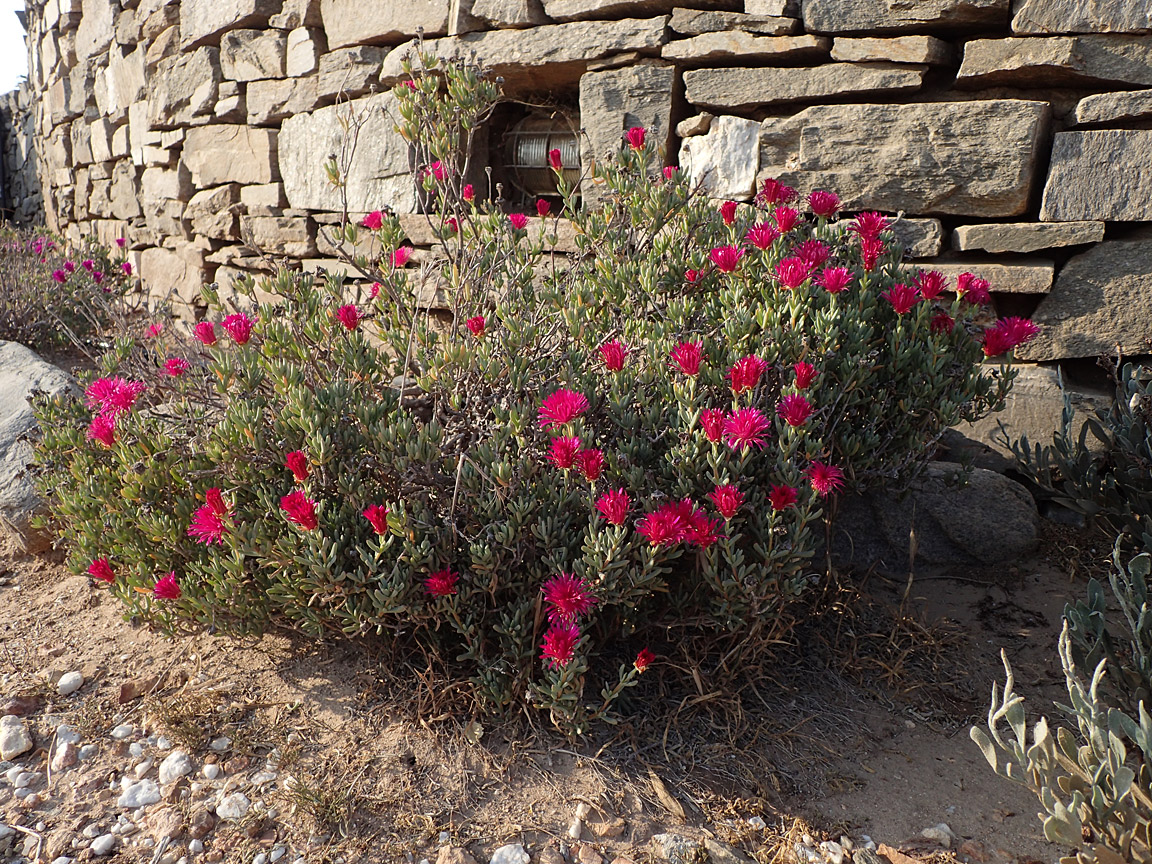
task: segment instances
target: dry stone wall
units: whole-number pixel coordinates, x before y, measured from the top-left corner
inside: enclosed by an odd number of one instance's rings
[[[346,204],[354,214],[385,206],[411,213],[418,206],[406,147],[391,128],[389,88],[403,80],[402,59],[419,32],[428,51],[445,58],[477,57],[502,78],[510,97],[566,114],[584,131],[580,152],[584,165],[614,148],[627,127],[644,124],[664,147],[667,164],[679,164],[718,198],[749,200],[760,181],[775,176],[800,189],[834,188],[850,207],[896,213],[911,257],[954,274],[969,269],[992,280],[999,313],[1029,315],[1044,326],[1042,337],[1021,352],[1029,361],[1087,366],[1100,352],[1152,353],[1152,13],[1144,0],[487,0],[29,0],[28,22],[38,175],[48,224],[71,237],[127,238],[144,279],[156,290],[174,288],[191,316],[200,284],[267,268],[260,251],[313,268],[334,263],[323,231],[345,204],[325,180],[322,163],[342,150],[341,112],[354,111],[367,119],[349,173]],[[504,139],[495,127],[481,154],[493,165],[504,158]],[[1031,392],[1052,393],[1051,376],[1037,372]],[[411,218],[413,242],[432,244]]]
[[[34,224],[43,222],[44,216],[36,158],[34,96],[30,86],[23,84],[18,89],[0,96],[0,217],[21,224]]]

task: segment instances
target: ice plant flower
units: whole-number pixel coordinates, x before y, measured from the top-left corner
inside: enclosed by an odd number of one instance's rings
[[[773,178],[768,178],[763,181],[761,189],[757,196],[757,200],[762,206],[769,207],[781,203],[788,203],[795,200],[798,196],[797,190]]]
[[[220,325],[232,338],[237,345],[244,345],[249,341],[254,324],[253,320],[243,313],[237,313],[226,317]]]
[[[362,515],[369,521],[377,535],[383,535],[387,533],[388,529],[387,517],[389,512],[386,506],[371,504],[362,511]]]
[[[985,355],[989,357],[999,356],[1006,353],[1022,344],[1029,342],[1038,335],[1039,329],[1035,323],[1029,320],[1016,317],[1011,317],[998,320],[994,326],[985,330],[984,334],[983,349]]]
[[[738,360],[729,371],[728,376],[734,393],[739,394],[747,390],[753,389],[758,384],[763,373],[768,368],[768,363],[759,357],[749,355]]]
[[[68,275],[63,269],[57,269],[52,272],[53,280],[61,284],[67,281]]]
[[[368,230],[374,231],[381,230],[383,223],[383,216],[381,210],[375,210],[365,215],[359,225]]]
[[[902,315],[908,312],[918,303],[920,299],[916,289],[901,283],[896,283],[887,291],[881,293],[881,297],[889,302],[896,313]]]
[[[470,332],[477,338],[482,338],[485,334],[485,330],[486,320],[484,316],[478,315],[466,320],[465,325]]]
[[[81,262],[81,266],[89,273],[93,272],[95,263],[92,259],[86,259]]]
[[[104,278],[104,273],[101,271],[94,271],[92,274],[92,279],[95,284],[100,285]],[[106,292],[110,292],[110,289],[106,287],[102,289]]]
[[[719,538],[716,532],[719,525],[719,520],[710,519],[703,511],[694,510],[689,517],[684,539],[702,549],[707,549]]]
[[[801,286],[811,275],[811,266],[799,257],[791,256],[780,261],[776,266],[775,275],[781,286],[788,290],[793,290]]]
[[[889,227],[888,219],[877,212],[865,212],[857,215],[853,220],[848,230],[856,234],[861,240],[868,239],[878,239],[880,234]]]
[[[666,181],[671,181],[677,174],[679,170],[679,166],[665,166],[663,170],[663,176]]]
[[[206,503],[196,510],[187,531],[187,535],[206,545],[210,545],[214,543],[223,544],[223,535],[229,531],[224,518],[229,512],[219,488],[212,487],[206,494]]]
[[[616,372],[622,370],[628,351],[627,347],[619,340],[612,340],[601,345],[598,349],[603,363],[605,367],[608,371]]]
[[[601,475],[604,464],[604,456],[601,450],[593,448],[589,448],[578,453],[576,457],[576,464],[581,473],[588,481],[593,483],[597,481]]]
[[[562,170],[562,156],[561,151],[557,148],[549,149],[547,156],[549,164],[553,171],[558,172]]]
[[[146,385],[141,382],[128,381],[117,375],[116,377],[98,379],[90,384],[85,390],[85,405],[101,414],[114,415],[130,410],[139,396],[145,391]]]
[[[164,331],[164,324],[161,322],[153,322],[147,329],[146,334],[146,338],[156,338]]]
[[[633,127],[627,131],[626,137],[629,147],[636,151],[642,150],[645,146],[646,130],[642,127]]]
[[[118,237],[115,242],[118,248],[122,249],[126,246],[127,240],[123,237]]]
[[[737,512],[744,501],[744,496],[734,484],[726,484],[716,486],[708,496],[715,506],[717,510],[725,520],[731,519]]]
[[[804,396],[797,394],[789,394],[782,397],[777,406],[777,413],[789,426],[796,427],[803,425],[813,413],[811,405]]]
[[[133,268],[131,263],[126,261],[122,263],[121,268],[122,272],[128,276],[132,276]]]
[[[559,426],[569,423],[586,412],[589,406],[588,400],[584,395],[571,390],[561,388],[544,399],[538,413],[541,427],[546,428]]]
[[[568,664],[573,658],[576,647],[580,639],[580,633],[578,627],[574,624],[567,625],[553,624],[545,634],[542,644],[541,658],[547,661],[552,669],[562,668]]]
[[[852,278],[851,273],[846,267],[832,267],[824,269],[818,277],[817,282],[827,291],[833,294],[837,294],[845,290]]]
[[[779,231],[782,235],[788,233],[797,223],[799,216],[799,212],[793,208],[783,205],[779,205],[773,211],[773,218]]]
[[[685,281],[689,283],[695,283],[698,279],[700,275],[699,271],[692,269],[686,269],[684,275]]]
[[[646,538],[652,546],[672,545],[686,539],[690,525],[690,518],[695,509],[687,498],[679,501],[666,504],[641,519],[637,525],[637,532]]]
[[[795,505],[798,499],[798,492],[795,488],[785,485],[773,485],[769,493],[768,499],[773,509],[777,511],[783,510]]]
[[[811,238],[796,245],[793,250],[793,255],[807,263],[812,270],[822,266],[830,259],[831,251],[827,245],[817,239]]]
[[[92,419],[85,436],[90,440],[97,441],[110,449],[115,442],[114,416],[110,414],[100,414]]]
[[[731,449],[745,450],[750,446],[761,448],[766,444],[766,437],[770,428],[770,422],[759,409],[750,407],[736,410],[725,418],[722,427],[724,436]]]
[[[547,459],[557,468],[563,470],[571,469],[575,464],[581,449],[581,443],[579,437],[557,437],[552,440]]]
[[[813,490],[822,497],[839,492],[844,487],[844,476],[842,471],[837,467],[818,462],[812,462],[806,472]]]
[[[793,369],[795,376],[795,386],[799,389],[803,390],[809,388],[817,375],[817,371],[813,365],[803,361],[793,364]]]
[[[429,574],[424,581],[425,592],[434,597],[443,597],[457,594],[456,587],[459,576],[446,568]]]
[[[203,321],[196,324],[194,328],[194,335],[203,345],[210,346],[216,344],[217,340],[214,323],[207,321]]]
[[[727,200],[720,205],[720,212],[724,224],[729,226],[733,224],[735,220],[738,205],[736,201]]]
[[[378,281],[371,284],[370,289],[370,299],[376,299],[378,296],[383,286]]]
[[[178,377],[184,374],[190,369],[190,365],[186,359],[173,357],[168,359],[165,363],[164,370],[164,374],[173,377]]]
[[[959,274],[957,278],[957,293],[967,302],[974,305],[984,305],[992,302],[989,290],[990,286],[989,282],[969,272]]]
[[[734,246],[729,245],[713,248],[710,252],[710,259],[717,269],[724,273],[730,273],[736,270],[740,261],[744,254],[744,249]]]
[[[508,218],[514,230],[520,230],[525,229],[528,223],[527,218],[524,214],[518,213],[511,213]]]
[[[623,488],[606,492],[597,499],[596,508],[608,523],[619,526],[623,524],[629,511],[630,503],[630,497]]]
[[[315,502],[302,491],[294,490],[281,498],[280,506],[289,522],[308,530],[315,530],[318,526],[318,521],[315,509]]]
[[[296,450],[286,454],[285,461],[285,465],[293,474],[296,481],[302,483],[309,477],[310,473],[307,457],[302,451]]]
[[[815,190],[808,195],[808,203],[811,210],[816,216],[827,219],[836,215],[840,208],[840,198],[834,193],[823,190]]]
[[[702,357],[702,343],[692,342],[681,342],[672,349],[670,357],[674,365],[685,375],[694,376],[698,374]]]
[[[87,569],[87,574],[92,578],[105,583],[112,583],[115,578],[114,573],[107,558],[98,558],[93,560]]]
[[[937,334],[952,333],[955,323],[951,316],[944,312],[939,312],[930,320],[930,332]]]
[[[474,188],[472,184],[465,184],[461,190],[461,196],[464,201],[471,203],[474,199]]]
[[[413,248],[409,246],[401,246],[392,253],[392,265],[394,269],[398,269],[404,267],[413,253]]]
[[[763,251],[769,249],[774,241],[779,237],[779,232],[773,223],[766,221],[762,221],[750,228],[744,237],[752,246]]]
[[[718,443],[722,439],[725,416],[725,412],[720,409],[706,409],[701,412],[700,419],[700,423],[705,433],[706,438],[713,443]]]
[[[549,215],[551,206],[549,201],[543,198],[541,198],[536,201],[536,209],[539,217],[544,218]]]
[[[879,256],[885,252],[886,248],[884,244],[879,238],[861,238],[860,242],[862,262],[865,270],[871,272],[875,267]]]
[[[352,304],[347,304],[338,308],[336,312],[336,317],[346,330],[351,331],[356,329],[361,319],[358,308]]]
[[[945,277],[938,271],[918,271],[913,278],[913,283],[919,291],[922,298],[928,301],[934,300],[942,293],[946,286]]]
[[[638,653],[634,663],[634,667],[638,673],[643,673],[655,661],[655,656],[651,650],[644,648]]]
[[[584,579],[569,573],[562,572],[548,579],[542,587],[543,598],[549,606],[548,619],[551,623],[572,624],[579,618],[588,613],[598,602],[589,585]]]
[[[447,175],[447,171],[442,161],[436,160],[427,167],[426,172],[440,182],[444,181],[444,180]]]
[[[156,581],[153,588],[153,594],[157,599],[172,600],[179,599],[182,593],[181,589],[177,581],[174,571],[170,571],[168,574]]]

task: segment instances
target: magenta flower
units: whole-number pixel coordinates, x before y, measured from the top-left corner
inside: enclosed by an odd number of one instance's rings
[[[63,269],[56,269],[51,274],[54,281],[61,284],[67,281],[68,275]]]
[[[172,600],[180,599],[182,592],[173,570],[165,576],[159,579],[154,585],[153,590],[153,594],[157,599]]]
[[[684,539],[702,549],[708,549],[718,538],[717,531],[719,520],[710,519],[706,514],[698,510],[694,510],[690,516]]]
[[[186,359],[173,357],[167,360],[164,367],[164,373],[169,376],[174,377],[178,377],[184,374],[190,369],[190,365]]]
[[[114,415],[110,414],[100,414],[93,418],[87,430],[86,437],[90,440],[97,441],[110,449],[115,442]]]
[[[699,271],[692,269],[686,269],[684,275],[685,281],[689,283],[695,283],[698,279],[700,275]]]
[[[154,322],[146,329],[146,338],[156,338],[163,332],[164,328],[163,322]]]
[[[887,300],[898,315],[903,315],[912,309],[920,300],[917,290],[902,283],[895,283],[889,291],[881,293],[881,297]]]
[[[968,272],[960,274],[957,278],[957,293],[967,302],[974,305],[984,305],[992,302],[989,290],[990,286],[989,282]]]
[[[886,248],[883,242],[877,238],[861,238],[860,241],[862,261],[865,271],[871,272],[875,267],[879,256],[885,252]]]
[[[796,394],[789,394],[782,397],[777,406],[777,413],[790,427],[797,427],[803,425],[812,414],[813,410],[810,404],[804,396]]]
[[[626,137],[629,147],[634,150],[638,151],[643,149],[645,145],[646,131],[643,127],[631,127],[626,134]]]
[[[104,273],[101,271],[94,271],[92,274],[92,279],[95,284],[100,285],[104,278]],[[106,287],[101,290],[109,293],[110,289]]]
[[[538,413],[541,427],[546,428],[559,426],[569,423],[586,412],[589,406],[587,398],[581,394],[567,389],[559,389],[544,399]]]
[[[544,218],[549,215],[551,206],[549,200],[540,197],[536,202],[536,210],[539,217]]]
[[[637,532],[646,538],[652,546],[673,545],[687,538],[690,527],[691,516],[695,512],[695,508],[687,498],[680,501],[666,504],[641,519],[637,525]]]
[[[296,450],[286,454],[285,461],[285,465],[293,474],[296,481],[302,483],[309,477],[310,473],[307,457],[302,451]]]
[[[370,522],[374,530],[377,535],[383,535],[387,533],[388,527],[387,518],[389,510],[384,506],[374,504],[368,506],[362,511],[362,515]]]
[[[937,334],[952,333],[955,323],[953,318],[945,312],[939,312],[930,320],[930,332]]]
[[[434,597],[443,597],[457,594],[456,586],[459,576],[446,568],[429,574],[424,580],[425,592]]]
[[[985,330],[984,334],[983,349],[985,355],[989,357],[999,356],[1006,353],[1022,344],[1032,341],[1039,332],[1038,326],[1032,321],[1016,317],[1010,317],[998,320],[994,326]]]
[[[834,193],[822,190],[815,190],[809,194],[808,199],[809,207],[816,216],[823,218],[832,218],[840,210],[840,198]]]
[[[526,215],[519,213],[511,213],[508,218],[514,230],[521,230],[527,227],[528,221]]]
[[[81,266],[89,273],[93,272],[95,263],[92,259],[86,259],[81,262]]]
[[[724,224],[729,226],[733,224],[735,220],[738,204],[734,201],[729,200],[723,202],[719,208]]]
[[[565,667],[573,658],[575,649],[580,639],[580,633],[578,628],[575,624],[567,625],[556,624],[551,626],[545,634],[542,644],[541,658],[548,662],[551,668],[555,669]]]
[[[829,260],[832,251],[825,243],[813,238],[804,241],[796,245],[793,250],[793,255],[807,263],[812,271],[822,266]]]
[[[92,561],[87,570],[87,574],[95,580],[107,583],[112,583],[115,578],[114,573],[107,558],[99,558]]]
[[[377,231],[381,229],[383,224],[383,213],[379,210],[374,210],[365,215],[360,223],[361,227],[371,231]]]
[[[817,371],[813,365],[806,362],[801,361],[794,364],[793,368],[795,375],[795,384],[797,388],[803,390],[809,388],[817,375]]]
[[[773,218],[781,235],[786,234],[796,225],[799,218],[799,212],[793,208],[781,205],[775,208],[773,212]]]
[[[559,437],[552,439],[550,449],[547,458],[556,468],[563,470],[571,469],[575,464],[581,449],[581,443],[579,437]]]
[[[478,315],[466,320],[465,325],[475,338],[482,338],[485,334],[485,330],[486,320],[484,316]]]
[[[730,245],[713,248],[710,252],[710,258],[712,262],[720,272],[726,273],[730,273],[735,271],[739,265],[739,263],[744,254],[744,249]]]
[[[576,620],[591,611],[598,601],[591,591],[591,586],[583,579],[562,571],[559,575],[551,577],[542,588],[545,602],[551,607],[548,611],[548,619],[550,623],[574,624]]]
[[[623,524],[629,511],[630,503],[630,497],[623,488],[606,492],[597,499],[596,508],[609,523],[619,526]]]
[[[370,299],[376,299],[383,287],[380,282],[377,281],[372,283],[370,287]]]
[[[145,383],[128,381],[120,377],[115,377],[98,379],[90,384],[85,390],[85,404],[91,409],[99,413],[113,416],[131,409],[138,398],[146,388]]]
[[[923,299],[930,301],[935,300],[945,289],[946,285],[944,275],[938,271],[921,271],[915,274],[913,281]]]
[[[593,448],[589,448],[578,453],[576,457],[576,463],[582,475],[590,482],[596,482],[601,475],[604,464],[604,456],[601,450]]]
[[[844,476],[842,471],[837,467],[813,461],[808,468],[807,474],[812,487],[822,498],[839,491],[844,487]]]
[[[226,317],[220,325],[232,338],[237,345],[244,345],[249,341],[252,331],[255,322],[244,313],[237,313]]]
[[[461,190],[461,198],[466,202],[471,203],[474,199],[474,188],[472,184],[465,184]]]
[[[722,437],[725,418],[726,416],[724,411],[720,409],[705,409],[700,416],[700,423],[705,433],[707,439],[711,442],[716,443],[720,441]]]
[[[187,532],[188,536],[193,537],[199,542],[208,545],[215,543],[223,544],[223,535],[229,531],[227,524],[224,520],[229,511],[223,499],[220,488],[212,487],[206,494],[206,503],[196,510]]]
[[[436,160],[427,167],[425,174],[434,177],[436,181],[440,182],[444,181],[447,175],[447,170],[441,160]]]
[[[763,251],[769,249],[774,241],[779,237],[779,232],[773,223],[767,221],[763,221],[758,223],[748,230],[745,236],[746,240],[755,247]]]
[[[750,355],[742,358],[733,365],[728,374],[733,392],[739,394],[747,390],[753,389],[759,382],[761,377],[768,365],[766,361],[755,356]]]
[[[679,166],[666,166],[663,170],[663,176],[666,181],[671,181],[677,174],[679,170]]]
[[[846,289],[852,277],[850,272],[847,268],[841,267],[831,267],[822,271],[817,281],[828,292],[834,294],[838,294]]]
[[[118,237],[115,241],[116,245],[121,249],[125,247],[127,242],[126,238],[122,237]]]
[[[409,246],[401,246],[392,253],[392,264],[393,268],[398,269],[404,267],[413,253],[413,248]]]
[[[622,370],[629,349],[619,340],[613,340],[600,346],[599,351],[602,361],[605,367],[608,371],[616,372]]]
[[[768,207],[782,203],[788,203],[797,199],[798,195],[797,190],[782,183],[778,179],[769,178],[764,180],[760,191],[757,195],[757,201],[761,206]]]
[[[299,490],[294,490],[281,498],[280,506],[288,521],[307,530],[315,530],[318,526],[318,521],[315,509],[315,502]]]
[[[346,330],[351,331],[356,329],[361,319],[358,308],[352,304],[347,304],[338,308],[336,312],[336,317]]]
[[[744,496],[735,485],[731,484],[715,486],[714,490],[708,496],[724,519],[729,520],[735,515],[744,502]]]
[[[562,155],[560,149],[554,148],[549,150],[547,155],[549,164],[553,171],[558,172],[562,170]]]
[[[209,346],[216,344],[217,338],[215,331],[215,325],[211,322],[203,321],[196,324],[193,331],[196,338],[204,345]]]
[[[791,256],[782,260],[776,265],[775,272],[776,277],[783,288],[793,290],[801,286],[811,275],[811,267],[807,262],[797,257]]]
[[[798,499],[798,492],[795,488],[785,485],[774,485],[771,489],[768,496],[769,502],[774,510],[779,511],[786,509],[795,505]]]
[[[455,234],[459,232],[459,224],[457,219],[452,216],[448,216],[444,221],[444,226],[448,229],[451,234]]]
[[[857,214],[848,229],[856,234],[861,240],[870,239],[874,240],[878,239],[880,234],[889,227],[888,219],[876,211]]]
[[[771,424],[758,408],[741,408],[733,412],[724,419],[723,428],[724,437],[731,448],[745,450],[750,446],[761,448],[765,446],[766,440]]]
[[[655,661],[655,656],[650,649],[644,648],[638,653],[634,663],[634,667],[638,673],[642,673]]]
[[[698,374],[702,358],[702,343],[692,342],[681,342],[670,351],[670,357],[674,365],[685,375],[694,376]]]
[[[126,261],[122,263],[121,268],[124,274],[128,276],[132,276],[133,268],[131,263]]]

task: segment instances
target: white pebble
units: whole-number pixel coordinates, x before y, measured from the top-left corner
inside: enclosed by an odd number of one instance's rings
[[[94,839],[102,833],[100,826],[96,823],[92,823],[83,829],[82,833],[85,838]]]
[[[133,742],[129,748],[129,754],[136,759],[143,755],[144,751],[144,745],[139,742]]]
[[[169,750],[175,745],[170,739],[163,735],[159,735],[156,740],[156,747],[161,750]]]
[[[135,728],[130,724],[122,724],[115,727],[110,734],[113,739],[118,740],[125,740],[131,737],[135,734]]]
[[[219,752],[227,751],[231,745],[231,739],[226,736],[221,736],[212,740],[209,745],[210,749]]]
[[[267,855],[264,853],[259,853],[252,859],[252,864],[267,864]]]
[[[220,766],[214,763],[204,765],[202,769],[202,773],[207,779],[212,780],[216,779],[220,773]]]
[[[133,773],[137,780],[143,779],[153,767],[154,761],[152,758],[147,758],[136,765],[133,769]]]
[[[79,760],[87,760],[97,755],[99,751],[99,746],[96,744],[86,744],[81,747],[79,751]]]
[[[202,852],[204,848],[202,841],[198,839],[193,839],[188,844],[188,851],[193,854],[198,854]]]
[[[261,771],[251,776],[251,782],[255,785],[263,785],[275,781],[277,777],[276,772],[268,771]]]
[[[286,852],[286,848],[282,846],[277,846],[271,851],[270,858],[270,862],[277,862],[283,857]]]
[[[52,861],[52,864],[72,864],[74,859],[70,857],[66,856],[60,856]]]
[[[90,850],[93,855],[102,856],[110,854],[116,845],[116,837],[110,833],[99,836],[93,841]]]
[[[251,802],[243,793],[237,792],[228,795],[221,799],[216,808],[217,817],[225,821],[238,821],[246,815],[251,806]]]
[[[84,684],[84,678],[81,672],[76,671],[72,671],[61,676],[57,683],[57,691],[60,696],[67,696],[73,694]]]
[[[166,785],[179,779],[192,772],[193,766],[190,757],[182,751],[176,749],[164,759],[160,765],[158,773],[160,784]]]

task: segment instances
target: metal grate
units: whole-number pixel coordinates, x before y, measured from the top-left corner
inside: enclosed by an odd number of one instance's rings
[[[578,183],[580,178],[579,139],[573,125],[565,119],[545,116],[529,116],[512,127],[506,135],[505,164],[511,173],[514,185],[529,197],[556,194],[555,175],[548,164],[548,152],[553,149],[560,150],[564,177],[570,187]]]

